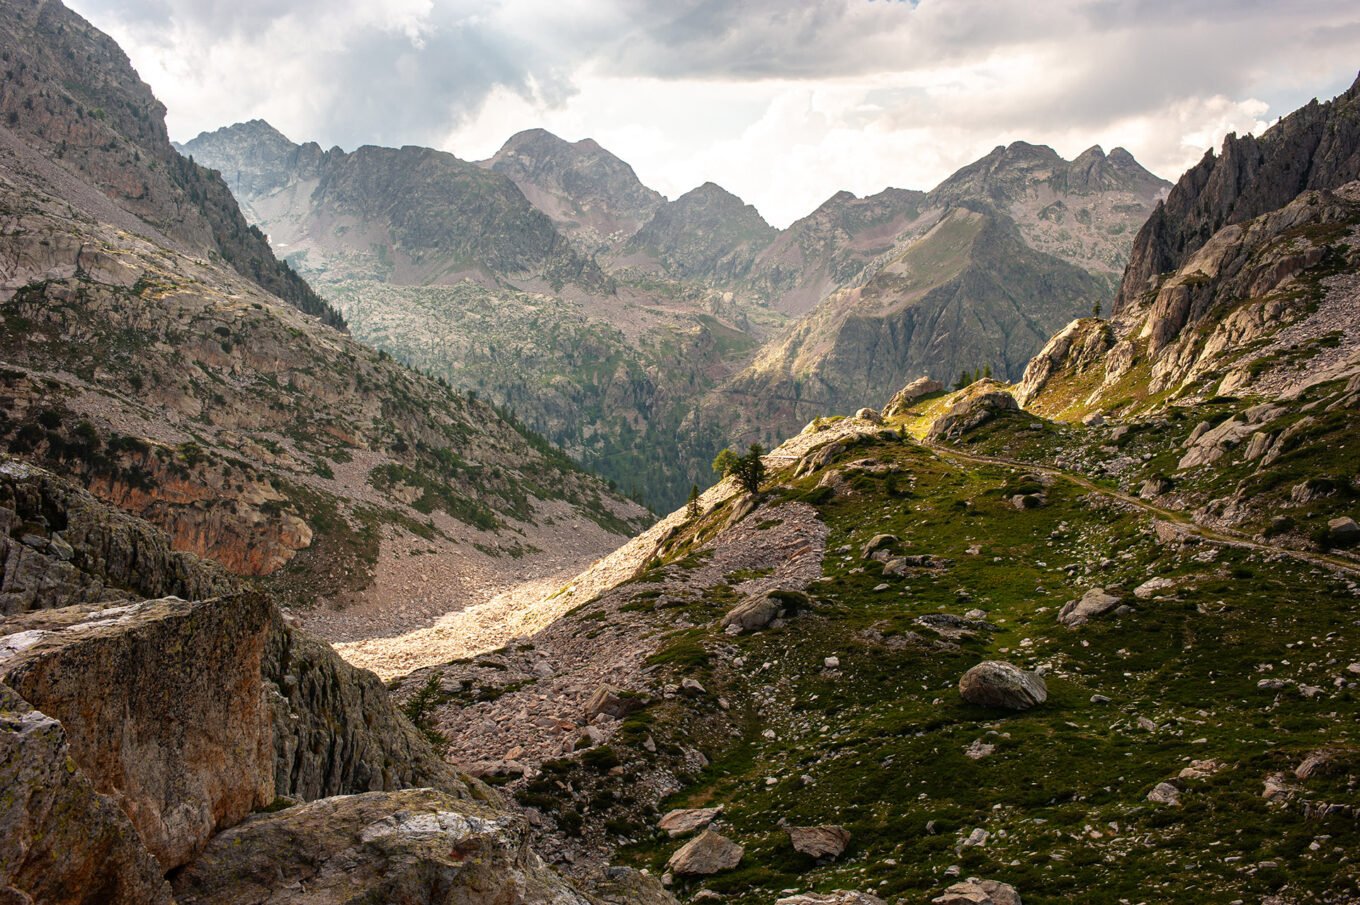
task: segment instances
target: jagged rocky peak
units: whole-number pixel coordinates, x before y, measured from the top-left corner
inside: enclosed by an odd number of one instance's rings
[[[255,119],[200,134],[189,142],[177,146],[181,153],[218,171],[240,201],[247,202],[278,190],[300,179],[315,178],[324,152],[317,143],[296,144],[265,120]]]
[[[531,129],[513,135],[496,154],[483,165],[510,178],[536,207],[580,237],[607,244],[632,235],[665,201],[664,196],[643,184],[630,165],[589,138],[574,142],[567,141],[543,129]]]
[[[1223,226],[1245,221],[1281,207],[1307,189],[1334,189],[1360,177],[1360,77],[1350,89],[1329,102],[1313,101],[1279,121],[1260,136],[1228,134],[1218,155],[1210,149],[1198,164],[1185,173],[1138,233],[1115,305],[1116,312],[1145,300],[1155,289],[1158,276],[1177,269]]]
[[[1155,198],[1170,185],[1141,166],[1126,149],[1116,148],[1107,155],[1099,145],[1091,147],[1069,162],[1050,147],[1018,141],[1006,146],[999,146],[983,158],[961,169],[929,194],[934,203],[956,203],[966,200],[978,200],[1010,205],[1042,188],[1061,194],[1080,195],[1107,192],[1130,192]]]
[[[648,253],[656,257],[664,269],[679,278],[721,282],[740,278],[748,272],[756,255],[776,238],[779,231],[769,225],[756,208],[710,180],[660,207],[652,218],[629,242],[626,251]]]

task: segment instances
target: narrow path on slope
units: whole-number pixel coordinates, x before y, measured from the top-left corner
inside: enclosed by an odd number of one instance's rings
[[[1319,566],[1337,569],[1360,576],[1360,564],[1340,557],[1294,549],[1257,541],[1226,529],[1208,527],[1197,522],[1184,512],[1159,506],[1127,493],[1102,486],[1087,478],[1058,468],[999,457],[969,453],[927,441],[921,441],[924,446],[940,457],[980,464],[988,464],[1041,473],[1065,480],[1084,488],[1138,507],[1163,519],[1185,527],[1189,532],[1212,542],[1283,555]]]

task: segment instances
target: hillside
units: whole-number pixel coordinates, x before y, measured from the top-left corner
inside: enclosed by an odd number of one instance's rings
[[[694,398],[740,369],[763,336],[784,320],[777,313],[741,303],[703,285],[644,270],[602,273],[593,254],[605,244],[615,248],[665,201],[640,184],[628,166],[591,142],[566,143],[542,131],[516,136],[486,165],[474,165],[432,150],[362,148],[352,154],[293,143],[258,121],[207,133],[182,147],[185,152],[239,181],[243,206],[276,246],[349,320],[357,338],[500,407],[635,498],[663,511],[683,500],[694,480],[706,480],[707,462],[674,441]]]
[[[1166,190],[1166,184],[1139,166],[1125,150],[1092,148],[1069,163],[1049,148],[1016,142],[960,170],[929,193],[887,193],[867,199],[833,198],[821,211],[791,227],[761,258],[767,268],[767,291],[783,284],[787,295],[775,294],[775,305],[800,306],[813,297],[807,289],[826,287],[815,306],[780,336],[768,342],[745,370],[702,399],[700,423],[719,425],[718,433],[737,440],[775,441],[820,414],[883,404],[902,384],[921,374],[948,383],[964,372],[1018,378],[1029,359],[1064,322],[1111,300],[1134,233]],[[803,261],[806,282],[802,289],[782,271],[778,260]]]
[[[69,130],[65,139],[70,159],[100,160],[101,182],[44,155],[47,145],[24,130],[0,131],[0,198],[10,219],[0,242],[6,264],[0,300],[0,443],[10,452],[74,478],[100,497],[165,529],[177,548],[216,560],[236,574],[256,578],[286,603],[308,606],[319,599],[351,608],[340,616],[319,608],[313,617],[337,638],[375,624],[412,624],[536,574],[572,568],[612,546],[646,519],[641,509],[620,499],[538,438],[501,419],[491,408],[399,365],[270,294],[210,252],[137,217],[107,185],[154,179],[166,169],[135,155],[111,161],[77,143],[80,136],[103,143],[105,132]],[[6,27],[30,24],[29,44],[45,29],[89,34],[89,25],[52,3],[39,15],[6,17]],[[138,84],[122,56],[108,56],[108,70],[84,69],[92,84]],[[538,550],[550,552],[508,575],[506,564]],[[186,208],[180,221],[200,222]],[[61,90],[86,91],[71,80]]]
[[[929,901],[969,876],[1005,883],[1029,902],[1262,899],[1318,902],[1317,891],[1354,895],[1360,880],[1345,853],[1355,845],[1357,742],[1353,729],[1360,647],[1347,629],[1360,606],[1360,562],[1223,533],[1166,498],[1147,504],[1108,480],[1047,463],[1055,445],[1101,453],[1109,435],[1099,429],[1059,425],[992,403],[986,383],[954,396],[927,396],[885,421],[824,419],[766,457],[772,476],[755,498],[724,482],[704,495],[697,518],[679,511],[542,603],[561,617],[497,650],[443,647],[430,656],[464,658],[411,673],[396,689],[426,724],[443,732],[460,764],[506,787],[541,822],[537,844],[565,870],[580,876],[617,859],[666,874],[683,900],[710,889],[732,903],[762,903],[795,891],[861,890],[860,903]],[[987,706],[961,698],[960,679],[981,661],[1004,661],[1041,678],[1042,704],[1000,691]],[[1353,498],[1336,497],[1326,508],[1303,510],[1311,524],[1348,510]],[[1136,428],[1134,454],[1178,435]],[[680,854],[706,825],[709,859]],[[470,632],[478,614],[444,625],[449,642]]]

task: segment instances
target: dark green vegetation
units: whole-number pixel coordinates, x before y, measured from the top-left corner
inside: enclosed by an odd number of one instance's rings
[[[758,444],[751,444],[747,452],[739,455],[728,448],[720,452],[712,464],[713,470],[723,478],[732,477],[745,492],[753,494],[758,493],[766,475],[766,468],[763,461],[764,449]]]
[[[767,491],[767,498],[811,501],[831,529],[822,582],[809,589],[814,605],[782,628],[731,638],[716,623],[735,598],[721,585],[681,612],[700,627],[675,633],[650,660],[673,682],[696,677],[711,695],[658,703],[629,719],[611,748],[630,771],[649,759],[636,743],[651,734],[663,757],[695,745],[713,762],[660,808],[725,804],[723,832],[747,846],[742,866],[702,883],[738,903],[765,903],[784,888],[858,888],[914,902],[941,891],[946,867],[1015,884],[1028,903],[1253,900],[1280,891],[1299,903],[1356,893],[1360,794],[1360,701],[1347,666],[1360,660],[1360,602],[1353,576],[1333,575],[1307,562],[1204,542],[1182,545],[1158,541],[1147,512],[1063,478],[1027,475],[1020,469],[955,461],[886,434],[848,448],[825,468]],[[959,675],[982,658],[1047,669],[1049,701],[1018,716],[964,705],[955,689]],[[625,841],[622,859],[658,870],[681,842],[652,835],[653,818],[600,798],[588,810]],[[846,825],[855,838],[840,863],[822,867],[793,852],[777,821],[798,825],[829,823]],[[900,537],[897,553],[945,556],[952,565],[889,578],[859,550],[879,532]],[[1055,621],[1059,607],[1094,586],[1105,587],[1132,607],[1073,630]],[[1293,770],[1318,749],[1333,752],[1332,766],[1305,782]],[[1154,805],[1146,795],[1161,781],[1181,788],[1181,807]],[[1175,583],[1157,599],[1138,600],[1131,591],[1154,576]],[[584,767],[554,766],[580,789],[595,789]],[[687,569],[689,548],[681,542],[658,574]],[[688,530],[704,537],[729,515],[725,506]],[[1008,497],[1042,489],[1044,505],[1019,510]],[[1221,764],[1200,778],[1177,778],[1193,760]],[[1261,794],[1275,773],[1289,790],[1271,802]],[[834,492],[814,491],[829,471],[843,472]],[[1016,416],[995,429],[1028,432],[1028,417]],[[843,467],[867,459],[890,467],[873,473]],[[990,835],[983,847],[960,844],[978,827]],[[964,753],[977,743],[994,749],[976,761]],[[822,669],[829,656],[840,658],[838,671]],[[555,782],[536,789],[551,799]]]

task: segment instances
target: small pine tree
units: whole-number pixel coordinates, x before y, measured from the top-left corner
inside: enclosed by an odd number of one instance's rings
[[[687,519],[692,520],[696,519],[700,514],[699,497],[699,489],[697,484],[693,484],[688,496],[686,510],[686,515]]]
[[[1091,311],[1092,317],[1097,318],[1101,317],[1102,307],[1100,301],[1097,300],[1093,303]]]
[[[992,374],[992,370],[990,364],[984,366],[983,378],[987,379],[991,379],[993,375]]]
[[[747,493],[756,494],[765,478],[765,466],[762,459],[765,451],[759,443],[752,443],[745,455],[739,455],[727,448],[718,454],[713,463],[713,469],[724,477],[732,476]]]
[[[961,390],[962,389],[969,385],[969,378],[967,370],[962,370],[956,383],[955,389]]]

